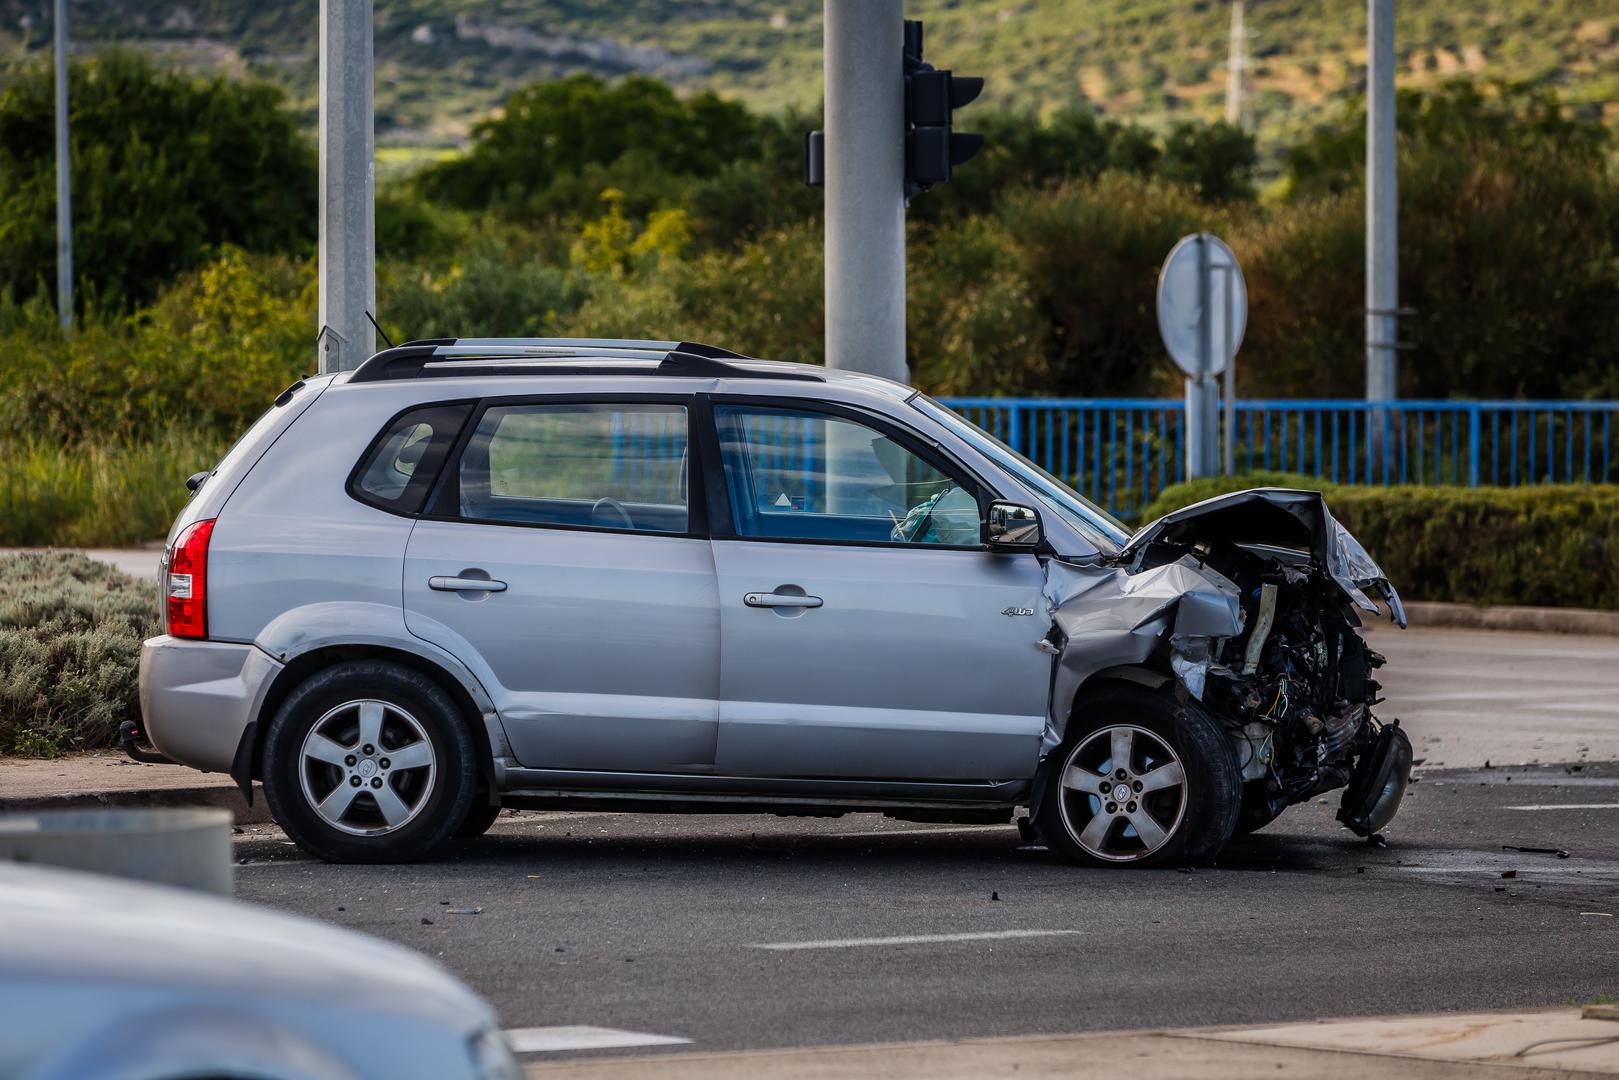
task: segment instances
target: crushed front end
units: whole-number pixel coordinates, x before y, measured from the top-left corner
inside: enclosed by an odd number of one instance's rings
[[[1288,806],[1343,788],[1338,820],[1359,835],[1372,836],[1392,821],[1410,779],[1411,744],[1396,722],[1384,726],[1372,712],[1381,699],[1375,672],[1385,661],[1360,636],[1360,611],[1377,612],[1376,596],[1402,628],[1406,621],[1399,596],[1360,544],[1332,518],[1318,492],[1257,488],[1208,500],[1162,518],[1138,532],[1115,562],[1112,586],[1051,597],[1058,665],[1075,681],[1097,672],[1096,653],[1109,650],[1092,602],[1113,590],[1141,659],[1171,673],[1181,693],[1214,716],[1228,733],[1244,786],[1238,831],[1258,829]],[[1131,611],[1129,599],[1155,595],[1153,608]]]

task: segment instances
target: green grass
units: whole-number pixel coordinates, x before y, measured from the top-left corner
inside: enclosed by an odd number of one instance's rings
[[[227,446],[216,436],[195,436],[169,431],[151,442],[59,444],[41,439],[0,442],[0,458],[8,465],[0,477],[0,545],[114,546],[137,543],[162,537],[188,495],[183,480],[192,473],[214,466]]]
[[[610,4],[560,0],[507,0],[497,5],[468,5],[460,0],[376,0],[378,141],[388,145],[453,144],[518,85],[583,69],[611,76],[637,69],[691,88],[712,87],[764,108],[815,107],[821,96],[821,4],[806,0],[717,0],[704,4],[643,0]],[[940,66],[988,77],[984,106],[1044,109],[1079,102],[1150,124],[1222,116],[1228,3],[1210,0],[910,0],[906,13],[927,23],[928,57]],[[1396,5],[1400,79],[1416,87],[1458,74],[1553,83],[1580,106],[1601,113],[1612,98],[1614,61],[1619,55],[1619,0],[1455,0],[1449,2]],[[154,0],[121,0],[76,11],[76,36],[85,43],[119,41],[161,48],[171,61],[256,74],[286,86],[311,125],[316,113],[317,3],[313,0],[268,4],[228,0],[188,6],[192,24],[169,22],[171,4]],[[1362,83],[1365,5],[1353,3],[1284,3],[1250,0],[1247,17],[1253,96],[1262,143],[1273,149],[1314,124]],[[15,28],[36,6],[28,0],[0,0],[0,39],[37,53],[50,47],[47,23],[25,33]],[[641,51],[596,60],[587,56],[603,45]]]

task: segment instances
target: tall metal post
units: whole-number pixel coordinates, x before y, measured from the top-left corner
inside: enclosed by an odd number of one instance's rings
[[[1368,92],[1366,193],[1366,396],[1369,401],[1387,401],[1397,398],[1398,287],[1398,249],[1394,24],[1394,0],[1368,0]],[[1385,468],[1384,416],[1381,412],[1367,416],[1373,466],[1380,471]]]
[[[1246,75],[1246,59],[1244,17],[1244,0],[1232,0],[1228,52],[1225,120],[1229,124],[1239,128],[1244,126]]]
[[[824,0],[825,102],[825,346],[827,366],[906,380],[905,315],[903,0]]]
[[[1235,354],[1233,335],[1235,318],[1234,299],[1236,288],[1233,278],[1238,272],[1237,267],[1228,262],[1219,267],[1223,273],[1223,338],[1221,346],[1225,362],[1223,377],[1223,398],[1224,404],[1222,473],[1227,476],[1235,474],[1236,423]]]
[[[317,343],[319,370],[324,373],[353,369],[375,351],[375,333],[366,315],[375,307],[373,63],[373,0],[320,0],[319,115],[319,337]]]
[[[71,333],[73,326],[73,287],[71,181],[68,98],[68,36],[66,0],[55,0],[54,9],[55,116],[57,233],[57,300],[60,323],[65,333]]]

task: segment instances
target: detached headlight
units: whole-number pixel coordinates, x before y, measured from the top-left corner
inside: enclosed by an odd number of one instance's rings
[[[522,1080],[523,1074],[500,1032],[493,1028],[488,1028],[471,1037],[468,1042],[468,1048],[473,1064],[473,1076],[478,1080]]]

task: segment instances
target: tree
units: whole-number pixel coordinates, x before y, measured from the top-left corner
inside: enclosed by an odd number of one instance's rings
[[[69,79],[75,277],[84,300],[119,309],[148,301],[178,272],[201,263],[213,249],[228,243],[251,251],[294,252],[310,249],[317,230],[317,166],[314,150],[283,106],[281,91],[263,83],[198,78],[159,69],[131,53],[111,52],[71,65]],[[0,289],[22,299],[54,280],[55,248],[54,96],[51,68],[37,64],[24,69],[0,91]]]
[[[471,209],[493,208],[514,216],[537,219],[558,213],[592,215],[602,190],[609,187],[623,191],[627,210],[636,215],[673,200],[683,191],[682,179],[714,177],[728,162],[757,156],[761,121],[742,106],[706,91],[683,101],[666,84],[640,75],[610,84],[592,75],[581,74],[525,87],[512,95],[501,114],[475,126],[472,149],[465,155],[429,168],[420,179],[426,193],[450,204]]]
[[[1610,395],[1619,391],[1619,189],[1605,153],[1608,133],[1599,124],[1566,117],[1554,96],[1544,91],[1508,86],[1487,92],[1464,82],[1427,94],[1403,93],[1399,105],[1400,301],[1416,313],[1402,322],[1402,337],[1413,345],[1400,356],[1400,393],[1409,397],[1546,397]],[[1341,128],[1320,134],[1287,157],[1292,196],[1273,217],[1236,238],[1248,274],[1252,309],[1244,353],[1246,386],[1259,393],[1354,395],[1363,391],[1363,113],[1350,112]]]

